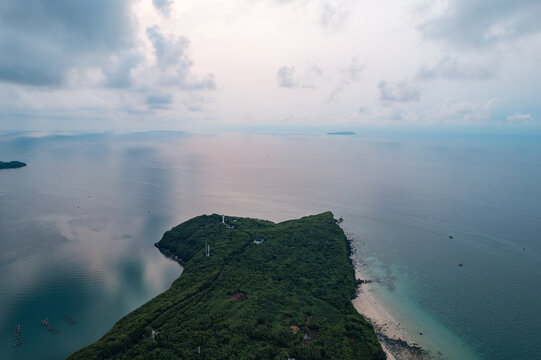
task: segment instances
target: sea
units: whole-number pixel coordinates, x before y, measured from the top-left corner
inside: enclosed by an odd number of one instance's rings
[[[59,360],[97,340],[123,316],[168,288],[183,271],[179,264],[163,257],[153,245],[168,229],[195,216],[212,213],[260,218],[277,222],[328,211],[344,219],[343,228],[355,245],[354,261],[364,275],[374,281],[374,295],[418,344],[431,352],[435,359],[541,359],[541,136],[407,133],[358,133],[354,135],[221,133],[203,134],[176,132],[107,133],[4,133],[0,135],[0,161],[20,160],[28,167],[0,171],[0,358]],[[13,346],[16,325],[22,325],[21,346]],[[46,318],[50,327],[61,331],[55,334],[40,324]],[[71,325],[63,317],[67,314],[77,322]]]

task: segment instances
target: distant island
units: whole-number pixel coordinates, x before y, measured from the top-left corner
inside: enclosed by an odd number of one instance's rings
[[[20,168],[26,166],[27,166],[27,164],[19,161],[14,161],[6,162],[0,161],[0,170],[3,169],[9,169]]]
[[[339,132],[328,132],[327,135],[356,135],[356,133],[352,131],[343,131]]]
[[[116,323],[111,330],[95,343],[72,354],[68,359],[272,359],[386,359],[372,326],[354,309],[351,300],[356,291],[354,269],[349,258],[350,250],[349,242],[330,211],[321,214],[278,223],[256,219],[213,215],[203,215],[187,221],[166,232],[156,246],[163,254],[182,264],[185,268],[182,274],[167,291],[151,300]]]

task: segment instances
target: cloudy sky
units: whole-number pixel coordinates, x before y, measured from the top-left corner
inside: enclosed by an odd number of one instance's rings
[[[200,131],[237,129],[264,130],[303,129],[357,130],[364,127],[519,130],[525,132],[540,132],[541,125],[541,0],[449,0],[445,1],[363,0],[198,0],[194,1],[152,0],[2,0],[0,4],[0,130],[181,130]]]

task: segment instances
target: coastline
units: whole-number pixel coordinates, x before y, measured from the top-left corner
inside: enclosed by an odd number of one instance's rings
[[[412,340],[400,325],[378,301],[374,298],[374,285],[370,282],[355,268],[355,274],[356,280],[365,280],[357,286],[357,295],[352,301],[355,308],[365,319],[371,323],[377,336],[378,340],[387,356],[388,360],[428,360],[433,359],[427,351],[416,344]]]

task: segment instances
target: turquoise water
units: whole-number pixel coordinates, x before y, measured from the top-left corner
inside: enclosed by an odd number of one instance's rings
[[[65,136],[30,136],[26,134],[5,134],[0,137],[0,159],[27,161],[28,168],[0,171],[0,272],[0,351],[5,359],[61,359],[78,348],[96,340],[119,318],[162,291],[182,272],[179,265],[161,256],[152,245],[168,228],[201,213],[220,213],[279,221],[328,210],[345,219],[344,228],[354,235],[359,265],[377,281],[378,294],[407,329],[418,334],[416,340],[447,359],[540,359],[541,275],[541,137],[425,136],[358,135],[354,136],[292,136],[240,134],[198,135],[179,133],[145,133],[128,135],[88,134]],[[62,332],[56,335],[43,331],[38,320],[46,317]],[[11,345],[16,324],[23,324],[23,345],[16,348]],[[67,312],[79,322],[70,327],[61,315]]]

